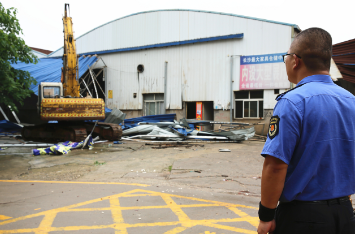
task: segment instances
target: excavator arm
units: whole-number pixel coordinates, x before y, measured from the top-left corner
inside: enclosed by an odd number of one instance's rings
[[[62,74],[62,80],[63,86],[64,96],[79,97],[81,92],[79,92],[80,88],[79,84],[77,80],[78,70],[78,60],[76,52],[76,46],[74,37],[73,32],[73,27],[72,18],[68,16],[67,11],[69,8],[69,4],[65,4],[64,14],[63,21],[64,43],[63,65]]]

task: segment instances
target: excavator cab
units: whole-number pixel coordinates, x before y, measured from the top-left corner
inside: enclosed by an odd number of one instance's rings
[[[59,98],[63,97],[63,86],[61,82],[41,82],[38,86],[38,97],[37,108],[37,112],[40,116],[41,108],[40,110],[42,99],[47,98]]]
[[[40,116],[41,108],[40,110],[42,99],[49,98],[59,98],[63,97],[63,86],[61,82],[41,82],[38,86],[38,97],[37,108],[37,112]]]

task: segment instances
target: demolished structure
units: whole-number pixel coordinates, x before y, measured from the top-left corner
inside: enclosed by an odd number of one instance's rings
[[[147,140],[176,141],[180,141],[193,139],[209,141],[213,140],[232,141],[239,142],[253,137],[255,133],[255,128],[246,123],[236,123],[208,121],[199,121],[192,119],[182,119],[179,121],[175,121],[176,115],[174,114],[154,115],[122,120],[124,115],[119,109],[114,109],[106,118],[105,122],[119,123],[122,127],[123,130],[122,135],[124,140],[142,139]],[[227,129],[223,129],[208,131],[200,131],[195,129],[199,126],[213,125],[215,124],[221,124],[219,125],[227,124],[232,126]]]

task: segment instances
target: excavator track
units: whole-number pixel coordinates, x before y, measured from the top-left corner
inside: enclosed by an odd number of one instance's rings
[[[99,136],[101,140],[102,139],[106,140],[115,141],[120,140],[122,136],[122,129],[120,125],[112,123],[108,123],[98,122],[98,123],[93,132],[93,137]],[[88,122],[85,125],[87,131],[89,134],[92,130],[95,123],[91,122],[92,123]]]
[[[92,130],[94,126],[94,123],[86,122],[79,124],[77,123],[73,124],[69,122],[67,123],[50,123],[33,126],[26,126],[23,128],[21,133],[24,140],[28,141],[51,142],[62,142],[66,141],[79,142],[84,140]],[[98,123],[93,132],[93,137],[99,136],[100,139],[114,141],[120,140],[122,136],[122,130],[121,126],[117,124],[107,123]]]

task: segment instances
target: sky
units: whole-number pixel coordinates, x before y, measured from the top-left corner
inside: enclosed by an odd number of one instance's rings
[[[23,30],[23,38],[28,46],[55,51],[63,46],[63,32],[62,17],[64,13],[64,3],[70,3],[70,15],[73,19],[75,35],[76,38],[96,27],[118,18],[139,12],[152,10],[167,9],[190,9],[211,11],[229,13],[277,21],[288,23],[297,24],[302,30],[312,27],[319,27],[328,31],[332,36],[334,44],[355,38],[354,21],[354,16],[353,11],[355,4],[354,0],[339,0],[335,1],[319,0],[300,0],[296,1],[276,0],[220,0],[216,1],[206,0],[129,0],[122,1],[106,0],[64,0],[0,0],[5,8],[13,7],[18,9],[17,17]]]

